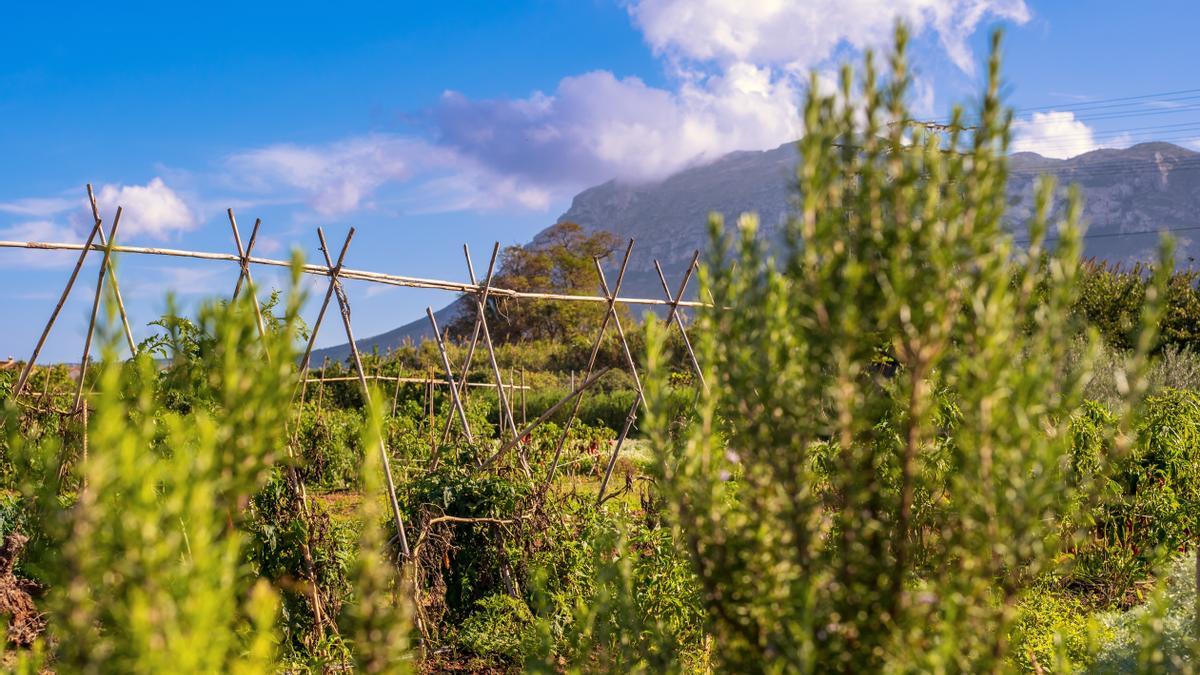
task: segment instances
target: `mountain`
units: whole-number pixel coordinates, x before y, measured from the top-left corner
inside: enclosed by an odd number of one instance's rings
[[[708,213],[722,213],[730,226],[742,212],[758,212],[764,237],[776,235],[787,218],[793,197],[794,169],[797,157],[794,143],[788,143],[772,150],[733,152],[705,165],[689,168],[659,181],[637,184],[612,181],[581,191],[557,221],[573,221],[591,230],[609,230],[623,240],[636,239],[621,295],[632,297],[662,298],[662,288],[652,264],[658,258],[673,288],[695,249],[706,247]],[[1078,184],[1084,199],[1083,220],[1088,226],[1085,255],[1125,262],[1154,258],[1160,229],[1177,230],[1178,260],[1185,262],[1200,253],[1200,154],[1169,143],[1144,143],[1125,149],[1101,149],[1062,161],[1032,153],[1017,153],[1010,157],[1009,225],[1018,238],[1025,232],[1024,223],[1033,212],[1035,180],[1044,173],[1057,177],[1061,195],[1069,184]],[[408,340],[418,340],[428,336],[428,321],[423,318],[386,333],[358,340],[364,351],[377,344],[382,351]],[[349,352],[345,345],[319,351],[317,357],[344,358]],[[443,325],[460,310],[455,302],[438,312],[439,325]],[[620,260],[610,260],[606,268],[614,272]]]

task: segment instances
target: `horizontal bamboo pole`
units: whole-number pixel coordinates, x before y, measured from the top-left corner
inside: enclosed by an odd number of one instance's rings
[[[366,379],[390,382],[413,383],[428,383],[429,379],[425,377],[397,377],[374,375],[365,375]],[[341,377],[330,377],[320,378],[312,377],[306,378],[305,382],[320,382],[359,381],[358,376],[343,376]],[[489,382],[464,382],[465,386],[491,388],[495,388],[496,384]],[[506,383],[504,388],[531,389],[531,387]],[[434,384],[439,386],[447,383],[443,380],[434,380]]]
[[[442,290],[460,293],[479,293],[484,289],[478,284],[464,283],[387,274],[383,273],[345,268],[338,274],[339,278],[351,279],[404,287]],[[117,245],[112,248],[113,252],[141,255],[154,255],[205,260],[225,261],[240,264],[241,260],[238,255],[174,249]],[[515,298],[607,303],[608,299],[603,296],[581,295],[520,291],[491,286],[488,291],[489,295]],[[84,244],[52,242],[28,242],[0,240],[0,248],[11,248],[41,250],[81,251],[85,248]],[[628,305],[696,307],[708,307],[708,303],[693,301],[683,301],[676,303],[660,299],[619,297],[616,301]],[[287,268],[291,266],[290,261],[256,257],[249,257],[248,262],[252,264]],[[301,270],[307,274],[328,277],[330,273],[327,267],[306,263]],[[93,243],[90,250],[103,251],[104,247]]]

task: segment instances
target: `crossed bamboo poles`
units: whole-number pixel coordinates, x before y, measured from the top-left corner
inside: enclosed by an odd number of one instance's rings
[[[354,369],[368,407],[372,404],[368,379],[352,329],[350,303],[342,282],[346,278],[393,285],[458,291],[473,300],[475,324],[458,380],[431,306],[426,309],[445,374],[445,380],[462,433],[469,443],[475,444],[465,406],[468,388],[467,375],[481,337],[497,391],[502,439],[495,453],[478,464],[481,470],[493,469],[513,448],[517,448],[518,466],[528,478],[532,475],[524,445],[530,433],[568,403],[573,406],[560,435],[539,494],[544,498],[555,477],[572,425],[578,418],[585,393],[610,369],[596,369],[599,351],[611,322],[621,346],[624,360],[635,387],[635,398],[609,456],[596,500],[598,505],[605,501],[608,484],[622,447],[636,421],[644,396],[640,375],[617,310],[617,303],[666,307],[665,327],[677,326],[697,380],[707,386],[678,309],[705,305],[682,300],[695,269],[699,254],[695,252],[674,295],[658,260],[653,262],[664,292],[664,300],[618,297],[635,241],[629,239],[614,285],[610,288],[599,258],[593,259],[602,296],[591,296],[515,291],[492,286],[500,244],[494,244],[483,284],[477,280],[469,249],[463,247],[470,284],[466,284],[347,269],[344,263],[355,229],[350,227],[335,263],[331,257],[322,228],[316,229],[325,265],[303,265],[301,272],[328,277],[328,286],[298,369],[298,381],[291,400],[303,397],[315,342],[332,299],[336,297]],[[502,376],[487,320],[488,299],[498,297],[605,303],[605,311],[580,384],[518,432],[510,399]],[[0,247],[40,250],[79,250],[79,255],[61,295],[12,391],[13,401],[23,393],[43,347],[71,292],[90,250],[102,253],[72,412],[82,414],[86,426],[87,404],[84,398],[86,371],[104,285],[108,281],[130,352],[136,356],[137,350],[111,258],[114,252],[231,261],[240,267],[232,298],[237,301],[244,289],[250,296],[266,360],[270,361],[266,326],[252,276],[251,265],[288,266],[288,262],[252,257],[262,222],[256,219],[250,238],[244,247],[234,212],[227,210],[237,255],[116,245],[116,237],[122,211],[118,205],[107,237],[91,185],[86,187],[94,222],[84,244],[0,241]],[[400,553],[406,560],[411,554],[404,520],[397,497],[386,440],[380,435],[378,446]],[[301,545],[317,627],[323,633],[326,623],[336,632],[336,624],[324,613],[308,538]],[[301,506],[301,516],[311,533],[311,511],[306,489],[296,472],[294,460],[288,462],[288,481]],[[288,432],[287,454],[294,459],[299,417]],[[449,443],[456,416],[448,414],[441,444]],[[394,413],[401,378],[397,377],[392,408]],[[440,454],[435,442],[432,459],[435,467]],[[511,438],[503,438],[505,428],[511,432]]]

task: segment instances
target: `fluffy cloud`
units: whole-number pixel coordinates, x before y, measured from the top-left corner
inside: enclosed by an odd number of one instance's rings
[[[751,63],[809,69],[829,57],[843,43],[857,49],[886,46],[890,41],[896,20],[903,19],[916,34],[931,29],[953,62],[965,72],[973,72],[974,63],[966,41],[984,19],[990,17],[1024,23],[1030,16],[1023,0],[759,0],[634,0],[627,8],[652,47],[661,54],[699,61],[713,61],[724,64]]]
[[[446,93],[435,112],[440,143],[502,175],[516,176],[537,184],[577,184],[618,177],[634,181],[662,177],[690,163],[738,149],[774,146],[799,137],[798,90],[790,80],[773,77],[769,70],[741,64],[719,75],[682,83],[677,92],[651,87],[637,78],[620,79],[603,70],[563,79],[553,95],[537,93],[527,99],[472,101],[457,93]]]
[[[387,183],[405,180],[412,175],[414,159],[429,151],[436,151],[420,141],[392,135],[377,135],[352,138],[321,146],[273,145],[234,155],[228,160],[236,181],[253,189],[267,191],[281,187],[298,190],[316,211],[324,216],[358,209],[377,188]]]
[[[500,175],[543,186],[580,185],[614,177],[634,181],[657,178],[729,151],[771,148],[801,136],[800,105],[809,70],[827,64],[840,48],[887,47],[897,18],[904,19],[917,34],[932,33],[957,67],[970,73],[974,60],[966,40],[986,18],[1027,21],[1030,13],[1022,0],[765,0],[749,3],[739,0],[632,0],[627,11],[656,53],[668,59],[674,81],[669,88],[651,87],[636,77],[620,78],[605,70],[564,78],[552,94],[537,92],[523,99],[476,100],[448,91],[433,112],[440,143]],[[933,94],[931,82],[922,79],[916,95],[920,109],[932,108]]]
[[[76,203],[68,198],[24,198],[8,202],[0,202],[0,212],[32,217],[38,217],[42,218],[52,216],[68,209]]]
[[[0,239],[9,241],[82,243],[80,234],[71,227],[64,226],[49,220],[33,220],[19,223],[0,229]],[[69,265],[79,256],[78,252],[70,251],[18,250],[12,254],[23,267],[50,268]]]
[[[847,50],[888,46],[897,17],[907,21],[916,35],[934,39],[957,67],[969,73],[974,65],[968,39],[985,19],[1026,22],[1030,12],[1021,0],[625,0],[630,17],[668,69],[669,84],[658,88],[638,79],[599,70],[563,78],[552,92],[534,92],[525,97],[478,100],[457,92],[446,92],[428,113],[436,137],[428,139],[376,133],[321,145],[273,145],[234,155],[228,162],[233,185],[265,194],[291,193],[325,216],[376,206],[382,188],[404,184],[387,195],[417,210],[488,209],[507,206],[540,210],[585,185],[614,178],[630,181],[652,180],[734,150],[766,149],[796,139],[802,134],[800,105],[810,68],[823,68]],[[919,110],[928,111],[934,106],[932,82],[919,78],[915,96]]]
[[[174,232],[190,229],[196,225],[196,218],[184,200],[163,182],[161,178],[156,177],[145,185],[103,185],[96,194],[98,208],[107,225],[118,206],[122,207],[122,215],[118,237],[128,238],[144,235],[157,239],[165,239]],[[91,224],[90,205],[85,205],[87,225]]]
[[[545,209],[550,201],[549,193],[538,186],[526,184],[514,177],[495,173],[452,148],[435,145],[419,139],[393,134],[372,134],[319,145],[276,144],[234,155],[227,160],[227,182],[266,194],[288,189],[323,215],[333,215],[375,206],[373,199],[376,192],[385,186],[408,183],[407,192],[402,198],[418,211],[483,210],[514,205],[521,208]]]
[[[1028,120],[1014,120],[1013,125],[1014,138],[1011,149],[1016,152],[1034,152],[1046,157],[1067,159],[1099,148],[1093,132],[1084,122],[1076,119],[1073,112],[1052,111],[1043,113],[1033,113],[1032,118]]]

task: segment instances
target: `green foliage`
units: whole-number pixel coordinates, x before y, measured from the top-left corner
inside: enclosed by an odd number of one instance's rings
[[[397,569],[398,554],[391,544],[392,524],[387,522],[388,509],[385,505],[384,483],[382,461],[377,452],[366,452],[364,456],[361,479],[363,494],[358,516],[363,525],[359,541],[359,554],[352,568],[351,577],[355,596],[353,602],[347,604],[340,623],[351,644],[357,670],[364,673],[405,673],[414,671],[410,637],[413,595],[411,569],[406,567],[403,572]],[[374,406],[368,410],[368,420],[362,440],[363,447],[377,448],[382,436],[382,414],[379,395],[376,391]]]
[[[536,538],[544,545],[535,546],[530,558],[533,606],[542,643],[535,658],[528,653],[525,668],[553,672],[577,672],[647,670],[675,673],[681,669],[704,670],[708,649],[698,585],[687,556],[679,554],[669,530],[653,523],[649,511],[639,514],[620,502],[608,502],[603,509],[594,509],[591,500],[569,497],[557,505],[564,517],[550,520]]]
[[[310,501],[308,516],[304,516],[299,499],[278,471],[251,500],[245,526],[250,536],[247,554],[257,576],[268,580],[282,590],[281,628],[287,645],[297,652],[320,653],[321,647],[312,641],[318,632],[307,586],[307,568],[303,555],[303,546],[308,543],[322,606],[329,615],[336,616],[351,594],[349,570],[355,555],[356,535],[349,523],[334,521],[319,503]]]
[[[363,434],[364,414],[359,410],[331,407],[317,412],[316,403],[306,402],[297,415],[297,453],[299,458],[298,471],[306,484],[321,488],[342,489],[355,486],[359,479],[363,453],[360,443]]]
[[[482,657],[497,657],[506,662],[520,664],[538,648],[538,641],[533,614],[523,600],[503,594],[493,594],[480,599],[476,604],[476,610],[463,620],[455,635],[455,640],[463,649]]]
[[[411,480],[403,492],[401,505],[408,519],[429,535],[429,544],[422,553],[422,570],[430,577],[421,580],[422,587],[443,589],[439,615],[451,623],[464,619],[481,599],[505,589],[504,579],[520,572],[519,545],[494,523],[483,522],[430,526],[431,520],[446,515],[458,518],[501,520],[521,511],[530,494],[529,483],[490,473],[479,472],[473,465],[456,465],[448,462]]]
[[[1097,673],[1135,673],[1194,672],[1197,660],[1195,635],[1196,625],[1196,563],[1194,553],[1178,557],[1165,566],[1165,573],[1147,603],[1129,612],[1112,612],[1100,617],[1105,629],[1111,634],[1096,654],[1090,671]]]
[[[591,295],[599,292],[593,258],[608,256],[617,246],[617,239],[609,232],[588,233],[578,224],[563,221],[547,229],[534,244],[525,247],[511,246],[504,249],[493,283],[497,286],[519,291],[533,291],[575,295]],[[568,303],[538,300],[503,298],[492,296],[487,309],[492,339],[500,343],[551,338],[560,340],[576,335],[595,334],[606,308],[600,303]],[[460,337],[472,334],[475,318],[474,303],[463,302],[471,307],[451,324],[450,332]]]
[[[1126,268],[1118,264],[1093,261],[1083,267],[1079,283],[1081,289],[1071,309],[1097,328],[1107,343],[1119,349],[1132,349],[1136,344],[1140,318],[1149,288],[1155,275],[1155,267],[1139,264]],[[1159,326],[1160,340],[1157,347],[1200,348],[1200,271],[1191,269],[1175,270],[1172,265],[1169,269],[1162,317]]]
[[[46,502],[46,484],[27,486],[29,498],[43,501],[42,526],[56,539],[58,564],[41,564],[51,590],[56,670],[62,672],[110,670],[135,671],[213,671],[260,672],[273,666],[277,646],[274,630],[278,596],[244,567],[246,539],[240,527],[242,502],[266,482],[279,449],[294,372],[290,361],[298,299],[293,293],[282,330],[260,340],[248,304],[205,307],[198,322],[208,339],[205,348],[180,360],[205,376],[189,378],[187,405],[167,406],[159,395],[158,383],[174,380],[172,372],[158,373],[149,353],[124,366],[116,362],[107,348],[97,377],[90,428],[90,454],[78,467],[80,490],[71,508],[54,512]],[[25,447],[32,454],[44,449]]]
[[[889,80],[880,84],[868,56],[861,99],[856,99],[848,67],[837,96],[824,96],[814,79],[805,109],[806,136],[800,143],[798,216],[787,225],[779,259],[769,259],[753,218],[743,217],[733,238],[714,221],[714,246],[700,279],[720,310],[701,311],[694,341],[711,389],[701,395],[694,421],[678,430],[668,413],[658,329],[648,331],[647,423],[668,518],[697,575],[718,668],[739,671],[995,670],[1023,658],[1011,636],[1022,596],[1052,567],[1062,543],[1061,522],[1076,522],[1093,486],[1071,482],[1071,415],[1080,407],[1094,347],[1073,363],[1066,356],[1080,327],[1069,311],[1077,299],[1081,272],[1077,198],[1069,200],[1053,252],[1045,249],[1053,185],[1039,187],[1029,251],[1016,251],[1003,226],[1009,117],[998,102],[998,59],[995,55],[973,134],[958,132],[959,110],[947,138],[887,121],[909,119],[904,103],[909,81],[901,31]],[[1148,287],[1149,325],[1157,324],[1155,294],[1166,285],[1161,273]],[[1154,335],[1143,330],[1136,346],[1146,350]]]
[[[1150,571],[1193,541],[1200,524],[1200,493],[1196,484],[1200,467],[1200,399],[1193,391],[1165,390],[1145,401],[1133,427],[1130,452],[1121,455],[1117,451],[1117,418],[1100,404],[1088,403],[1071,419],[1073,484],[1094,484],[1096,498],[1085,518],[1064,522],[1064,529],[1087,528],[1084,536],[1065,552],[1070,564],[1062,580],[1102,606],[1131,604],[1138,584],[1148,578]]]
[[[1079,667],[1089,665],[1099,644],[1110,641],[1116,636],[1112,628],[1102,625],[1095,617],[1091,607],[1074,595],[1048,585],[1037,585],[1024,592],[1017,606],[1017,612],[1011,628],[1010,639],[1013,645],[1010,666],[1028,672],[1037,672],[1040,666],[1042,672],[1071,672]]]

